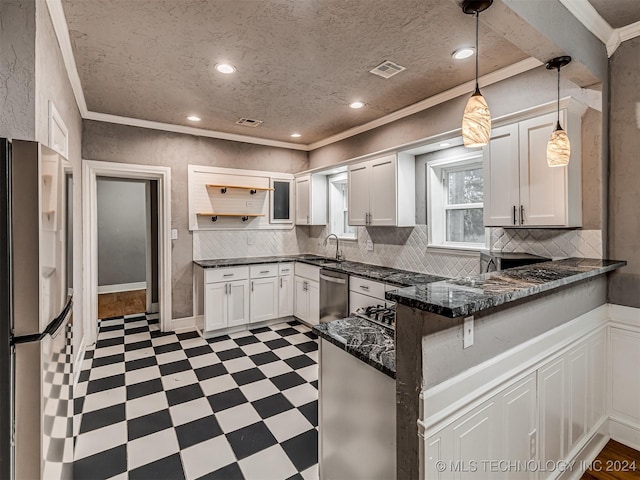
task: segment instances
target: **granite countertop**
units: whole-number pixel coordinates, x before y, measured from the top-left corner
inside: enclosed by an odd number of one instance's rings
[[[404,287],[445,280],[446,277],[402,270],[370,264],[348,261],[338,262],[334,259],[310,254],[302,254],[298,255],[254,257],[244,258],[220,259],[193,261],[202,268],[219,268],[257,264],[295,262],[305,263],[334,271],[390,284],[400,287]]]
[[[386,298],[403,305],[451,318],[469,315],[501,305],[579,282],[617,269],[627,265],[626,261],[579,258],[569,258],[561,260],[541,263],[475,276],[442,281],[400,289],[386,294]]]
[[[342,349],[392,378],[396,379],[395,348],[394,335],[393,331],[387,328],[354,316],[326,323],[322,323],[313,327],[314,333]]]

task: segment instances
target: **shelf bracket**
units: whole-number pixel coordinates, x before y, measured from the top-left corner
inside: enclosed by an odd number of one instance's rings
[[[218,220],[218,216],[212,216],[211,219],[212,222],[216,222]]]
[[[257,192],[257,190],[255,189],[251,189],[250,191],[250,195],[255,195]]]
[[[243,216],[242,218],[242,222],[245,222],[249,220],[249,217],[247,216]]]
[[[227,187],[222,187],[221,189],[221,193],[224,194],[227,192]]]

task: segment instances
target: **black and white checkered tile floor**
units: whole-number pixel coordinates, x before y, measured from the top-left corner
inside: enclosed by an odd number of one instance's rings
[[[150,316],[101,320],[96,349],[87,351],[75,392],[76,434],[74,478],[78,480],[115,479],[243,479],[252,480],[317,479],[318,432],[317,427],[317,343],[315,335],[305,326],[294,320],[280,324],[207,340],[202,339],[195,331],[176,334],[160,334],[157,318]]]

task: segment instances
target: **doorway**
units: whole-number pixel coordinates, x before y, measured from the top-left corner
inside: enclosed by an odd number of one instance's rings
[[[97,181],[98,295],[98,319],[158,312],[158,284],[157,280],[158,266],[158,199],[157,180],[148,180],[98,176]]]
[[[83,295],[83,309],[87,344],[95,343],[99,316],[120,316],[132,313],[158,312],[161,331],[168,331],[171,320],[171,258],[170,168],[83,160],[83,236],[83,257],[85,269]],[[99,313],[99,295],[116,294],[105,304],[111,304],[112,311],[104,310]]]

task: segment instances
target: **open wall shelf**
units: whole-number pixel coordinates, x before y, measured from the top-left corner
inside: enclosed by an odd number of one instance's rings
[[[244,222],[248,221],[250,218],[261,217],[265,216],[265,214],[243,213],[220,213],[202,212],[198,212],[196,215],[199,217],[211,217],[211,222],[216,222],[218,219],[218,217],[235,217],[240,218]]]
[[[235,186],[215,184],[207,184],[206,187],[209,188],[219,188],[221,193],[225,194],[229,188],[230,189],[248,190],[251,195],[255,194],[259,191],[273,191],[273,188],[263,187],[241,186]]]

